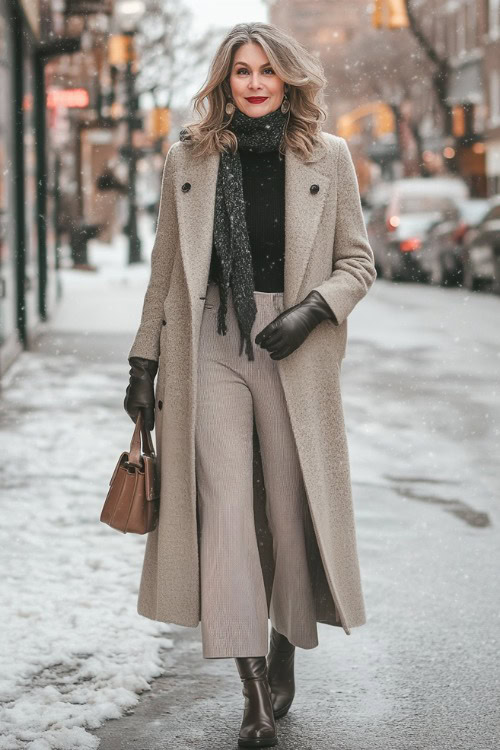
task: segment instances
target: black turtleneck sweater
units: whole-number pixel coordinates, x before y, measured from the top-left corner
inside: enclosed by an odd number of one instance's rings
[[[246,208],[246,221],[248,230],[253,263],[255,290],[265,292],[284,292],[284,261],[285,239],[284,225],[285,217],[285,157],[280,160],[278,151],[260,153],[239,150],[242,167],[243,189]],[[218,259],[213,247],[209,276],[209,280],[217,281]]]

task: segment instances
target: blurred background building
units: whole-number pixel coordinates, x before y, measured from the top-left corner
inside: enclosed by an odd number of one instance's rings
[[[194,71],[204,80],[209,59],[226,28],[210,28],[203,34],[193,34],[193,15],[179,0],[0,0],[0,357],[0,375],[24,348],[30,349],[62,294],[57,270],[63,266],[92,272],[86,245],[93,237],[111,245],[120,232],[127,237],[129,264],[143,260],[137,217],[142,211],[156,217],[162,166],[170,143],[176,140],[180,125],[193,116],[188,102],[195,92]],[[377,181],[451,174],[462,178],[474,198],[490,198],[500,189],[500,0],[262,0],[269,21],[287,30],[322,60],[327,78],[328,119],[323,128],[346,138],[353,156],[363,199]],[[253,21],[242,8],[241,21]]]
[[[499,191],[500,0],[386,0],[338,2],[327,0],[268,0],[270,20],[288,30],[322,60],[329,83],[327,94],[329,117],[327,128],[347,138],[357,162],[359,176],[365,186],[368,160],[393,177],[452,171],[465,177],[475,196],[495,195]]]
[[[0,89],[2,100],[0,123],[0,371],[4,371],[23,348],[30,348],[61,294],[57,271],[64,262],[79,270],[95,270],[87,258],[87,241],[93,237],[111,243],[116,233],[126,231],[130,243],[129,262],[141,261],[137,224],[138,201],[136,188],[138,159],[142,159],[153,191],[141,196],[155,205],[159,192],[151,173],[158,181],[167,147],[169,115],[167,107],[150,107],[148,112],[140,112],[135,87],[138,63],[134,41],[136,20],[145,13],[144,3],[121,4],[107,0],[21,0],[0,0]]]

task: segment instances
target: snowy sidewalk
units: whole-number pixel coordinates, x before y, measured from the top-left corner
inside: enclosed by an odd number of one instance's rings
[[[342,376],[361,566],[368,621],[347,638],[341,629],[319,624],[319,648],[297,653],[297,695],[289,715],[280,722],[280,747],[321,750],[497,750],[500,721],[498,697],[498,572],[500,565],[500,524],[498,456],[500,452],[500,355],[498,345],[499,298],[492,295],[379,281],[349,317],[349,341]],[[0,659],[0,750],[166,750],[200,750],[235,747],[242,711],[241,687],[232,660],[202,660],[198,630],[154,622],[136,614],[136,604],[145,538],[120,534],[98,521],[109,479],[119,454],[130,442],[132,423],[122,408],[128,372],[126,357],[138,324],[150,266],[126,268],[124,242],[111,250],[93,245],[90,259],[100,267],[98,274],[64,271],[65,300],[36,352],[24,353],[10,370],[0,402],[3,455],[9,476],[3,478],[0,553],[3,575]]]
[[[123,535],[100,522],[99,517],[111,474],[119,455],[129,445],[133,424],[122,408],[128,376],[127,354],[138,324],[149,271],[149,254],[152,244],[151,228],[143,223],[145,264],[126,267],[126,239],[120,236],[112,247],[90,243],[90,258],[100,268],[96,273],[62,270],[64,299],[34,352],[23,352],[6,375],[0,402],[2,451],[6,470],[2,480],[2,523],[0,531],[0,561],[3,570],[0,660],[0,750],[76,750],[97,748],[100,740],[88,731],[134,707],[152,679],[164,671],[165,649],[171,649],[170,626],[140,617],[135,610],[145,537]]]

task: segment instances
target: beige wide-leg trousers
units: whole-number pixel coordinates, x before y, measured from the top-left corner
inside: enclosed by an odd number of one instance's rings
[[[262,656],[268,653],[268,620],[295,645],[307,649],[319,645],[312,588],[306,550],[307,498],[277,364],[267,351],[254,344],[255,361],[249,361],[245,353],[239,356],[240,335],[231,296],[228,300],[226,336],[217,333],[218,286],[209,282],[200,333],[196,443],[196,469],[200,526],[201,626],[203,658]],[[268,521],[273,540],[275,572],[268,611],[266,595],[256,536],[253,506],[253,423],[254,415],[261,450]],[[283,293],[256,292],[257,315],[252,332],[252,338],[283,310]]]

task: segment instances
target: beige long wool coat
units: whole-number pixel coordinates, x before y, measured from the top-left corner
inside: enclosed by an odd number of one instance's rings
[[[353,163],[345,139],[324,132],[311,157],[304,161],[288,149],[285,156],[285,246],[284,299],[285,309],[301,301],[313,288],[319,291],[333,310],[337,322],[323,320],[296,351],[277,362],[298,451],[315,538],[311,554],[317,621],[342,626],[346,633],[366,621],[357,552],[349,462],[339,378],[341,363],[346,351],[347,316],[368,291],[376,277],[373,254],[367,238]],[[211,256],[216,182],[220,155],[216,154],[194,159],[187,141],[172,144],[165,162],[156,234],[151,261],[151,274],[145,297],[139,329],[128,355],[160,360],[156,386],[155,428],[156,446],[161,476],[160,518],[158,528],[148,534],[137,605],[138,614],[157,620],[196,627],[200,620],[199,533],[195,463],[195,435],[198,344]],[[266,589],[270,595],[273,574],[272,541],[263,511],[265,499],[259,445],[254,426],[254,501],[256,529]]]

